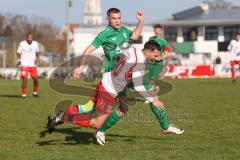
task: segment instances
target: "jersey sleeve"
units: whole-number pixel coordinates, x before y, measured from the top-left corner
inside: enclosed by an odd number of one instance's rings
[[[164,38],[163,41],[163,51],[166,47],[167,49],[168,43]]]
[[[141,67],[141,68],[137,66],[138,67],[134,67],[132,73],[132,78],[134,86],[134,90],[135,90],[143,97],[150,102],[153,102],[153,95],[148,91],[146,89],[143,84],[144,70],[145,69],[140,69],[144,67]],[[145,64],[140,64],[143,65]]]
[[[228,46],[228,50],[231,50],[232,49],[232,45],[233,41],[232,40]]]
[[[91,45],[92,45],[97,49],[98,48],[105,42],[106,38],[106,33],[102,32],[98,34],[96,38],[92,41]]]
[[[18,47],[17,52],[18,54],[22,54],[22,42],[21,42]]]
[[[128,35],[130,38],[132,36],[133,32],[133,31],[128,29],[125,27],[123,27],[125,31]]]

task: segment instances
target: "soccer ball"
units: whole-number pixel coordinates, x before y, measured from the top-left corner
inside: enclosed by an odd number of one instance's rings
[[[82,76],[80,76],[84,78],[82,79],[87,82],[93,82],[95,79],[97,75],[97,74],[93,67],[92,67],[88,65],[84,65],[83,68],[82,72]]]

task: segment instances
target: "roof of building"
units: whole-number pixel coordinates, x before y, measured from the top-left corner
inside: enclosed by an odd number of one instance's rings
[[[172,14],[172,18],[167,20],[162,21],[161,24],[168,26],[183,25],[183,26],[192,25],[221,25],[221,24],[225,25],[240,24],[240,6],[235,6],[223,0],[215,1],[217,0],[209,0],[211,1],[206,1],[196,6],[176,13]]]

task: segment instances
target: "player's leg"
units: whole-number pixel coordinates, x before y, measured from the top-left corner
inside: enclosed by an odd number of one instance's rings
[[[102,84],[103,83],[99,83],[95,92],[92,96],[90,102],[86,103],[90,105],[92,104],[94,107],[95,116],[96,118],[91,119],[93,108],[90,112],[89,110],[84,108],[84,105],[74,105],[67,108],[64,112],[60,111],[57,115],[52,118],[50,116],[48,123],[48,127],[49,133],[51,133],[55,126],[68,122],[75,124],[79,126],[86,127],[100,128],[106,119],[111,110],[112,107],[115,102],[113,97],[106,91]]]
[[[231,78],[234,83],[236,79],[235,71],[235,67],[236,61],[231,61]]]
[[[128,105],[126,92],[126,88],[121,92],[118,98],[119,106],[117,110],[112,111],[109,115],[106,120],[101,127],[96,133],[96,138],[98,143],[102,145],[106,144],[105,143],[105,132],[113,126],[127,113],[128,109]]]
[[[146,64],[145,74],[143,78],[143,84],[146,89],[146,90],[150,90],[154,87],[153,86],[151,83],[151,77],[152,71],[154,68],[153,64],[147,63],[149,64]],[[149,104],[147,103],[151,103],[150,102],[146,100],[144,103]]]
[[[27,96],[27,82],[28,72],[28,68],[27,67],[23,67],[23,65],[20,69],[21,84],[21,90],[23,99],[24,98]]]
[[[38,91],[38,78],[37,67],[31,67],[29,71],[31,76],[33,80],[33,95],[34,97],[38,97],[39,96]]]
[[[52,132],[56,126],[66,123],[70,123],[74,124],[78,126],[85,127],[90,127],[98,129],[103,124],[106,119],[108,115],[108,114],[99,115],[94,118],[91,118],[91,113],[81,113],[81,111],[79,111],[78,105],[71,105],[73,106],[69,106],[65,111],[60,111],[56,114],[58,115],[49,116],[47,125],[48,131],[49,133],[53,133]]]
[[[155,64],[152,70],[151,69],[150,82],[153,86],[153,90],[157,92],[159,91],[159,87],[157,85],[156,87],[156,82],[159,78],[160,71],[162,70],[163,65],[161,64]]]
[[[116,110],[112,111],[105,122],[99,130],[99,131],[103,132],[107,132],[105,131],[110,128],[114,125],[127,113],[128,109],[127,99],[126,94],[126,89],[123,90],[125,91],[122,91],[119,95],[118,100],[119,104],[119,108]]]
[[[151,110],[157,119],[161,127],[164,131],[165,133],[169,133],[182,134],[184,131],[185,130],[179,129],[168,124],[167,116],[165,110],[157,108],[157,107],[152,104],[150,104],[150,106]],[[155,82],[159,79],[159,75],[162,68],[163,67],[162,64],[155,64],[155,68],[154,66],[151,71],[150,78],[153,82],[150,84],[153,84],[154,88],[153,86],[155,92],[158,92],[158,86],[155,85]]]
[[[145,74],[143,78],[143,84],[146,89],[149,90],[153,87],[152,86],[150,83],[151,71],[153,69],[153,65],[148,63],[149,64],[146,64]]]
[[[171,133],[178,134],[178,135],[183,133],[184,131],[184,130],[173,126],[168,124],[167,116],[165,110],[161,109],[157,107],[152,104],[150,104],[151,109],[158,121],[160,125],[163,130],[164,133]]]

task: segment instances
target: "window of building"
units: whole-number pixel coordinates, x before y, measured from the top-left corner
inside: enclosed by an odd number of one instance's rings
[[[229,27],[224,27],[224,33],[225,41],[231,41],[229,40],[234,39],[234,36],[237,35],[235,34],[239,32],[239,28],[240,28],[239,26],[227,26]]]
[[[165,27],[164,30],[164,37],[167,41],[171,41],[176,42],[177,40],[177,28],[173,27]]]
[[[218,27],[214,26],[207,26],[209,27],[205,27],[205,40],[217,40],[218,38]]]
[[[186,27],[188,28],[183,28],[183,35],[184,41],[196,41],[197,40],[198,32],[196,31],[198,31],[197,27]]]

